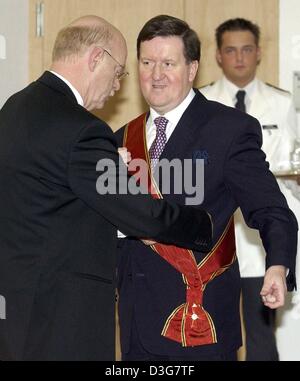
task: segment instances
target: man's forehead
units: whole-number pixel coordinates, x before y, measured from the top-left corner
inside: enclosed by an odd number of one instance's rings
[[[242,41],[245,40],[255,40],[255,37],[251,31],[245,30],[241,30],[237,31],[225,31],[222,36],[222,40]]]
[[[222,47],[227,46],[256,46],[255,37],[250,31],[228,31],[223,34],[222,39]]]

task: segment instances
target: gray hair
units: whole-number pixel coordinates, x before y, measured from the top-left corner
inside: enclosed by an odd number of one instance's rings
[[[75,56],[79,56],[85,52],[91,45],[96,44],[100,44],[104,46],[110,42],[113,36],[109,28],[103,25],[99,26],[73,26],[71,25],[64,28],[58,33],[54,46],[52,54],[52,58],[53,62],[58,61],[63,61],[70,57]]]

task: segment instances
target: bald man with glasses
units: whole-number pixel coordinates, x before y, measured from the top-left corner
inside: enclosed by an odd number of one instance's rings
[[[95,16],[86,16],[75,21],[59,32],[55,43],[51,68],[36,81],[9,99],[0,112],[0,201],[1,216],[0,237],[0,293],[6,300],[6,319],[0,319],[0,360],[115,360],[115,256],[117,244],[117,228],[130,236],[143,237],[171,244],[178,244],[191,249],[210,250],[211,222],[207,212],[191,207],[183,207],[160,200],[155,200],[148,194],[124,194],[117,189],[108,193],[98,180],[103,175],[118,185],[129,182],[126,173],[117,170],[123,165],[118,153],[115,137],[108,125],[89,111],[103,107],[105,103],[120,87],[120,79],[126,75],[125,66],[127,51],[126,43],[121,33],[105,20]],[[101,166],[105,163],[109,163],[109,169]]]

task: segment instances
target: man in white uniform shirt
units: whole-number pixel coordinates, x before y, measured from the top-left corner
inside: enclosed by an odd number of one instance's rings
[[[273,172],[289,169],[290,163],[290,155],[297,135],[296,114],[293,104],[291,95],[287,92],[265,83],[256,78],[256,70],[261,58],[261,51],[259,45],[260,30],[258,26],[245,19],[238,18],[224,21],[216,30],[216,38],[217,48],[216,59],[223,72],[223,77],[214,83],[200,89],[201,93],[211,100],[217,101],[229,106],[235,107],[257,118],[262,126],[263,144],[262,148]],[[246,226],[240,208],[235,214],[235,226],[237,253],[242,280],[243,307],[246,336],[246,361],[256,360],[275,361],[279,359],[274,332],[275,324],[275,311],[265,307],[257,297],[262,285],[265,268],[265,252],[258,232]],[[289,201],[293,196],[283,183],[279,180],[279,186]]]

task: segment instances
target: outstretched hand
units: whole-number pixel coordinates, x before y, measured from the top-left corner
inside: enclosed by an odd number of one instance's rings
[[[126,147],[120,147],[119,149],[118,147],[118,152],[126,166],[128,166],[128,165],[132,158],[131,159],[131,154],[127,149]]]
[[[150,240],[145,239],[141,239],[141,240],[145,245],[149,246],[154,244],[158,242]]]

